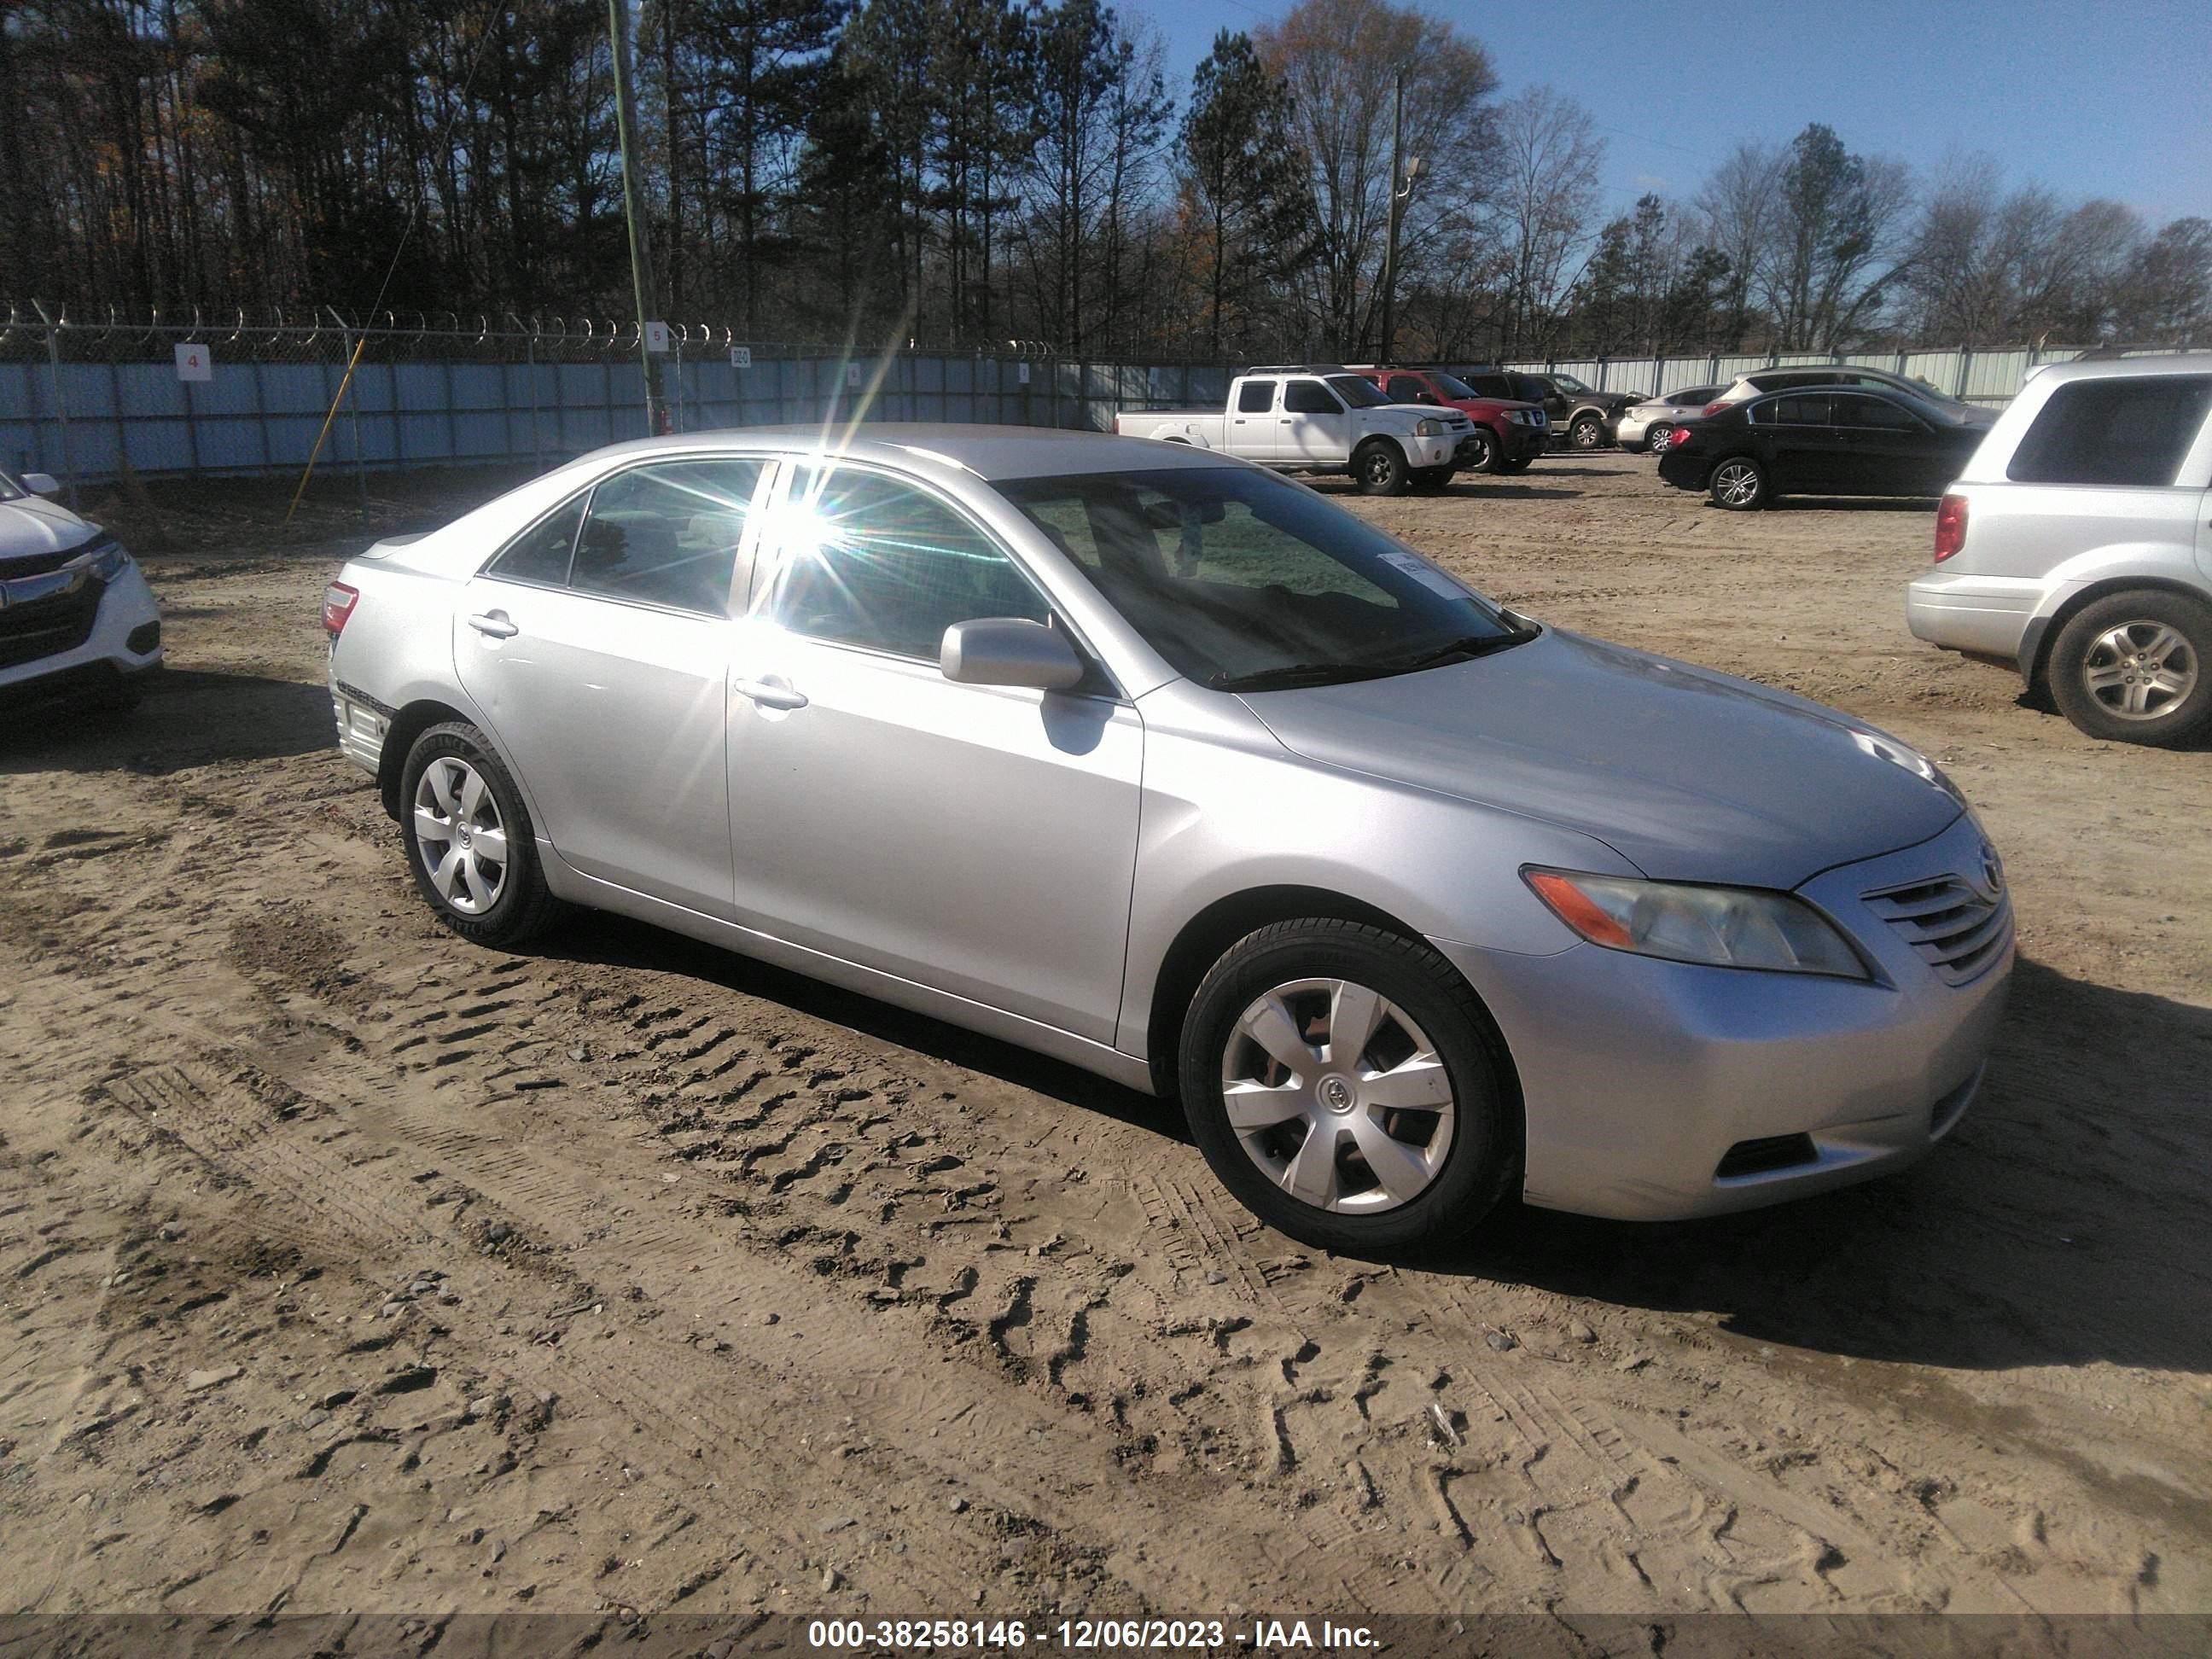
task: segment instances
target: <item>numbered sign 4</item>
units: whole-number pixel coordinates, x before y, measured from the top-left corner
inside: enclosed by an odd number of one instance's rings
[[[213,363],[211,349],[204,343],[184,343],[174,347],[176,370],[179,381],[211,381]]]

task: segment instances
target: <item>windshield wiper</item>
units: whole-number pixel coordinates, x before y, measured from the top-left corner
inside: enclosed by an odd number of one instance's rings
[[[1336,663],[1333,664],[1293,664],[1259,670],[1239,675],[1219,673],[1209,677],[1206,683],[1212,689],[1231,691],[1258,690],[1332,684],[1369,678],[1397,672],[1395,668],[1368,665]]]
[[[1498,635],[1466,636],[1408,658],[1397,659],[1389,664],[1386,672],[1402,672],[1435,665],[1451,659],[1468,659],[1503,650],[1535,638],[1540,630],[1530,628]]]

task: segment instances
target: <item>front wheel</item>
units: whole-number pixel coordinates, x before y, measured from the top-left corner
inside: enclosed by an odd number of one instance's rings
[[[1428,945],[1361,923],[1315,918],[1273,925],[1248,936],[1218,961],[1200,986],[1186,1021],[1179,1058],[1180,1089],[1194,1139],[1218,1178],[1252,1212],[1287,1235],[1322,1249],[1358,1255],[1441,1242],[1474,1227],[1504,1195],[1516,1164],[1508,1071],[1490,1021],[1462,977]]]
[[[1570,441],[1575,449],[1587,451],[1597,449],[1603,442],[1602,423],[1596,416],[1585,415],[1574,419],[1570,428]]]
[[[1404,454],[1394,442],[1373,441],[1354,454],[1352,472],[1362,493],[1373,495],[1397,495],[1406,492],[1409,471]]]
[[[1709,495],[1714,504],[1728,510],[1749,510],[1763,505],[1767,496],[1766,478],[1757,461],[1741,456],[1725,459],[1715,466],[1708,480]]]
[[[1462,452],[1466,458],[1462,464],[1466,470],[1486,473],[1497,471],[1499,465],[1500,447],[1494,434],[1479,424],[1462,446]]]
[[[402,842],[418,890],[441,921],[453,932],[480,945],[514,946],[541,931],[560,909],[545,884],[527,809],[512,776],[477,727],[459,721],[431,726],[418,738],[408,755],[402,772]]]
[[[2176,592],[2143,591],[2109,595],[2086,606],[2066,623],[2051,647],[2049,678],[2053,698],[2070,722],[2092,738],[2159,746],[2182,745],[2212,726],[2212,608]]]

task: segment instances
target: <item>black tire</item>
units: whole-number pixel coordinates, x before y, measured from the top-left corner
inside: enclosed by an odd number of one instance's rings
[[[2148,589],[2107,595],[2085,606],[2063,625],[2052,645],[2045,674],[2053,701],[2073,725],[2092,738],[2162,747],[2185,745],[2212,728],[2212,607],[2177,592]],[[2139,683],[2148,688],[2148,708],[2134,716],[2116,709]],[[2182,683],[2178,691],[2162,690],[2143,676],[2147,671]],[[2103,698],[2092,683],[2093,673],[2105,680]],[[2163,645],[2156,659],[2148,653]]]
[[[1460,975],[1428,945],[1368,925],[1331,918],[1277,923],[1250,934],[1230,950],[1201,981],[1185,1022],[1178,1058],[1180,1091],[1194,1137],[1217,1177],[1247,1208],[1285,1234],[1321,1249],[1359,1256],[1438,1243],[1473,1229],[1509,1191],[1519,1169],[1518,1112],[1510,1065],[1487,1014]],[[1255,1001],[1277,988],[1310,979],[1340,979],[1367,987],[1399,1008],[1421,1030],[1443,1066],[1453,1096],[1449,1141],[1419,1194],[1389,1207],[1346,1212],[1292,1197],[1263,1169],[1229,1119],[1222,1079],[1232,1042],[1249,1043],[1237,1030],[1239,1019]],[[1356,1182],[1366,1167],[1340,1151],[1338,1167]],[[1425,1113],[1392,1114],[1398,1125],[1417,1133]],[[1386,1020],[1375,1041],[1404,1037],[1402,1030]],[[1358,1072],[1357,1055],[1346,1069]]]
[[[1395,496],[1406,493],[1409,472],[1403,451],[1395,442],[1375,439],[1362,446],[1352,456],[1351,471],[1363,495]]]
[[[1415,469],[1409,476],[1413,488],[1422,491],[1440,491],[1448,488],[1453,475],[1453,469],[1449,467]]]
[[[1602,422],[1598,416],[1585,413],[1573,419],[1570,425],[1569,439],[1571,447],[1580,451],[1591,451],[1601,447],[1604,441]]]
[[[1756,460],[1747,455],[1734,455],[1717,462],[1708,476],[1708,493],[1714,505],[1732,511],[1749,511],[1765,506],[1771,498],[1766,474]]]
[[[1462,464],[1466,471],[1490,473],[1498,470],[1503,448],[1495,436],[1486,427],[1477,424],[1469,438],[1463,442],[1462,449],[1467,459]]]
[[[507,768],[477,727],[458,720],[432,726],[417,737],[403,765],[399,802],[401,844],[419,891],[442,923],[461,937],[488,946],[513,947],[540,933],[563,908],[546,887],[528,809]],[[496,823],[505,838],[503,875],[490,902],[477,910],[465,909],[441,892],[434,879],[416,823],[415,807],[426,771],[443,758],[460,762],[481,777],[496,811]]]

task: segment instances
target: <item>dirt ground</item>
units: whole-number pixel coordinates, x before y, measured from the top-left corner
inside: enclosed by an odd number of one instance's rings
[[[315,606],[337,559],[373,535],[488,493],[482,479],[374,485],[366,532],[342,483],[287,538],[279,490],[212,486],[113,509],[144,544],[172,647],[168,684],[122,726],[59,716],[0,738],[0,1612],[530,1611],[917,1614],[1002,1612],[2169,1612],[2212,1611],[2212,756],[2102,745],[2021,702],[2016,678],[1922,647],[1903,627],[1901,584],[1928,560],[1927,507],[1806,505],[1739,517],[1660,488],[1644,459],[1602,453],[1422,499],[1350,504],[1509,602],[1551,622],[1783,685],[1870,718],[1936,756],[1977,803],[2013,874],[2023,961],[1984,1099],[1933,1158],[1901,1178],[1745,1218],[1654,1228],[1516,1212],[1448,1257],[1389,1267],[1310,1253],[1254,1224],[1213,1183],[1170,1109],[1048,1062],[617,920],[580,918],[523,957],[483,952],[438,929],[416,896],[369,782],[334,752]]]

